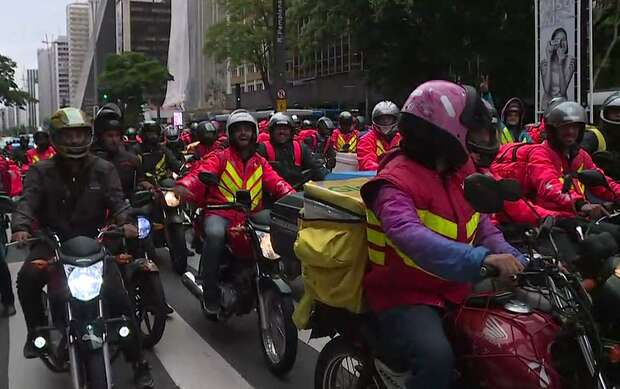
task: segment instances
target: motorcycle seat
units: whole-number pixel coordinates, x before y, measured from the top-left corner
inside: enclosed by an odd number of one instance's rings
[[[252,223],[261,227],[268,228],[270,225],[271,220],[270,213],[271,213],[269,209],[267,209],[258,212],[250,216],[250,220]]]
[[[59,251],[59,255],[61,262],[77,266],[84,267],[91,265],[102,260],[105,256],[105,251],[103,246],[94,239],[83,236],[79,236],[70,239],[64,242],[63,243]]]

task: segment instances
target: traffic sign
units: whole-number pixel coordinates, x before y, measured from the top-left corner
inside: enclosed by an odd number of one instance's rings
[[[285,112],[287,109],[287,100],[285,99],[277,99],[276,102],[276,111],[279,112]]]
[[[286,91],[283,89],[279,89],[277,92],[277,99],[281,99],[282,100],[286,99]]]

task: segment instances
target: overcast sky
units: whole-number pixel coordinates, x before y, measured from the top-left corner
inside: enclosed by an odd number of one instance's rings
[[[42,42],[47,34],[49,40],[60,35],[65,35],[66,27],[66,5],[76,0],[0,0],[2,16],[0,23],[0,54],[10,57],[17,63],[19,78],[17,83],[21,85],[21,76],[24,69],[37,67],[37,48],[46,47]]]

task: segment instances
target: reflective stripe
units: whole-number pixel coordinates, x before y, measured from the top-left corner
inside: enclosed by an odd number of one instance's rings
[[[162,179],[165,177],[166,173],[166,157],[165,152],[157,163],[155,167],[155,171],[157,179]]]
[[[250,197],[252,201],[251,210],[256,209],[262,200],[262,182],[263,172],[262,165],[258,165],[256,169],[244,184],[239,174],[230,161],[228,161],[223,172],[220,177],[220,180],[224,187],[228,189],[232,193],[228,193],[224,188],[220,188],[220,193],[225,197],[228,202],[234,202],[236,192],[243,189],[250,191]]]
[[[225,170],[229,175],[230,177],[234,182],[236,184],[237,190],[241,189],[242,185],[243,185],[243,181],[234,167],[229,160],[226,165]]]
[[[502,145],[511,143],[515,143],[511,133],[510,132],[507,127],[504,126],[500,131],[500,142]]]
[[[453,222],[438,215],[432,213],[426,210],[417,210],[418,217],[420,218],[422,224],[431,230],[437,233],[454,240],[458,239],[458,228],[457,224]]]
[[[382,266],[386,265],[385,264],[385,253],[386,252],[382,251],[375,250],[369,247],[368,249],[369,257],[370,261],[377,265]]]
[[[606,151],[607,147],[605,138],[604,136],[598,128],[594,127],[588,127],[587,130],[593,133],[597,139],[598,147],[596,151],[600,152],[601,151]]]
[[[357,147],[358,139],[357,135],[355,135],[349,140],[350,144],[349,142],[350,147],[349,148],[349,152],[355,152]]]
[[[385,234],[376,230],[372,228],[368,227],[367,230],[367,236],[368,242],[369,242],[377,246],[381,247],[385,246],[386,241]]]
[[[384,146],[383,146],[382,142],[378,139],[377,138],[376,145],[376,154],[378,157],[382,156],[385,152]]]
[[[246,188],[252,188],[257,181],[262,180],[263,170],[261,165],[259,165],[255,171],[247,180],[246,184]]]
[[[480,213],[477,212],[472,215],[471,219],[467,222],[466,227],[467,239],[469,240],[476,231],[477,230],[480,219]]]

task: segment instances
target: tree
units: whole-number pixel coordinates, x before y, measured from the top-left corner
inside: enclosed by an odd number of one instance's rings
[[[161,91],[165,90],[166,84],[172,77],[165,66],[155,59],[148,58],[144,54],[135,52],[126,52],[121,54],[113,55],[106,58],[103,74],[99,74],[100,91],[107,96],[108,101],[117,102],[123,110],[125,124],[135,126],[142,118],[142,106],[145,102],[145,97],[152,96],[154,105],[161,106]]]
[[[620,74],[614,65],[620,60],[620,52],[616,48],[617,44],[620,40],[620,0],[598,0],[594,2],[593,13],[593,24],[594,42],[596,46],[594,52],[594,88],[599,87],[601,84],[605,86],[618,86]]]
[[[274,56],[272,55],[274,47],[273,20],[273,7],[272,0],[218,0],[223,7],[227,15],[226,19],[210,27],[206,34],[204,48],[204,52],[219,62],[230,61],[230,66],[239,66],[245,64],[256,66],[266,90],[268,91],[273,104],[275,104],[275,92],[271,86],[269,70],[274,68],[273,64]]]
[[[0,104],[7,106],[15,106],[22,108],[29,102],[36,102],[36,100],[26,92],[19,90],[14,78],[15,76],[15,71],[16,63],[8,57],[4,56],[0,54]]]

